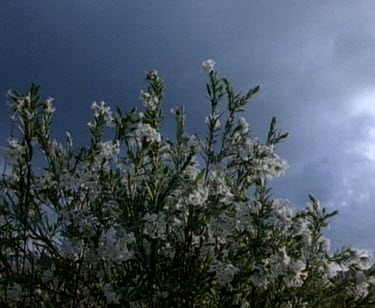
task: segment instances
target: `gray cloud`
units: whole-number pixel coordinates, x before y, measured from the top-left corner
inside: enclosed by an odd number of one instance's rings
[[[220,70],[233,81],[235,87],[243,91],[260,83],[263,89],[250,105],[246,113],[255,134],[264,139],[270,118],[274,115],[278,116],[281,128],[291,133],[289,140],[279,148],[282,156],[288,159],[291,167],[286,176],[273,182],[276,194],[290,199],[297,209],[305,204],[308,193],[313,193],[332,209],[339,208],[342,214],[334,220],[334,227],[329,233],[338,244],[352,244],[372,249],[375,244],[369,235],[375,231],[371,222],[375,212],[372,205],[375,173],[375,131],[375,98],[373,66],[375,59],[375,3],[371,1],[352,2],[332,1],[327,2],[297,1],[282,2],[268,1],[215,1],[150,2],[146,3],[125,1],[68,1],[30,4],[30,1],[4,2],[0,13],[2,46],[0,64],[3,73],[0,77],[0,90],[4,95],[9,88],[13,87],[25,90],[32,81],[42,84],[43,95],[56,97],[57,110],[55,134],[61,138],[66,130],[71,130],[82,143],[87,134],[86,124],[90,116],[89,107],[92,101],[104,99],[111,104],[129,108],[137,104],[138,91],[144,86],[142,79],[144,70],[156,68],[164,74],[167,85],[167,110],[174,105],[187,105],[190,132],[204,133],[203,119],[209,105],[204,98],[204,75],[200,74],[200,62],[207,58],[215,58]],[[9,130],[6,108],[0,112],[0,139],[4,141]],[[168,131],[174,126],[169,121],[164,127]]]

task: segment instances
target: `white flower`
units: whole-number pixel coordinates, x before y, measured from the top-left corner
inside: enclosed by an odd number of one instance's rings
[[[240,231],[241,232],[245,230],[249,231],[251,233],[255,231],[255,227],[251,220],[251,204],[247,203],[236,203],[235,205],[236,225],[236,230]]]
[[[199,151],[199,150],[201,147],[201,143],[199,139],[194,135],[191,135],[188,140],[187,143],[188,148],[195,152]]]
[[[160,143],[161,141],[161,137],[160,133],[155,130],[150,124],[146,124],[140,123],[135,133],[136,136],[140,145],[141,145],[143,140],[151,144],[156,143]]]
[[[30,120],[34,118],[35,116],[35,112],[30,112],[29,110],[25,109],[24,111],[28,120]]]
[[[208,115],[205,119],[205,123],[208,125],[212,125],[210,124],[212,123],[214,127],[214,129],[218,129],[219,128],[221,124],[219,118],[219,114],[215,113],[216,114],[212,114]]]
[[[293,236],[293,238],[298,240],[300,239],[307,245],[311,244],[312,237],[312,233],[310,229],[310,224],[305,220],[301,218],[300,218],[295,221],[291,230],[291,232]]]
[[[128,248],[130,245],[136,242],[133,232],[128,233],[122,229],[116,231],[112,226],[111,228],[101,235],[99,248],[98,253],[101,257],[105,257],[110,260],[125,261],[133,258],[134,252]]]
[[[54,99],[50,97],[46,100],[45,105],[45,109],[46,113],[47,113],[51,114],[55,112],[55,109],[53,105],[53,101]]]
[[[210,222],[209,229],[210,232],[213,237],[221,244],[225,244],[225,241],[226,243],[228,237],[232,235],[234,230],[236,226],[236,218],[226,214],[222,213],[217,217],[212,218]]]
[[[100,142],[99,145],[100,152],[97,154],[96,158],[100,161],[104,160],[108,160],[112,158],[116,158],[120,151],[120,145],[119,140],[116,140],[116,142],[114,144],[113,141]]]
[[[0,227],[5,226],[5,225],[7,222],[7,221],[4,215],[0,215]]]
[[[13,301],[20,301],[22,300],[23,290],[21,285],[17,283],[11,284],[13,285],[8,286],[7,293],[8,297]]]
[[[319,238],[318,242],[323,251],[329,252],[331,245],[330,239],[326,238],[323,236],[320,238]]]
[[[15,107],[19,112],[22,111],[25,104],[25,100],[23,99],[17,99],[15,103]]]
[[[91,106],[92,107],[90,108],[94,110],[94,117],[96,118],[100,118],[98,117],[103,116],[105,120],[107,126],[113,126],[113,120],[111,108],[108,105],[107,107],[104,101],[99,102],[101,103],[100,104],[99,106],[96,101],[94,101]],[[88,125],[91,127],[89,124]]]
[[[239,273],[239,269],[232,264],[225,263],[218,260],[214,260],[210,265],[210,267],[209,271],[215,273],[215,278],[219,285],[224,286],[231,282],[233,280],[234,276],[238,271]]]
[[[365,270],[370,268],[372,264],[371,263],[370,257],[366,251],[357,249],[353,249],[354,254],[352,257],[351,263],[356,265],[356,266],[362,270]]]
[[[165,215],[162,211],[161,213],[155,214],[156,213],[152,214],[147,213],[144,217],[145,223],[143,233],[154,239],[165,239],[166,237],[167,226],[166,217]]]
[[[219,197],[220,202],[223,202],[224,204],[228,204],[232,201],[234,196],[231,192],[229,187],[227,185],[225,179],[225,175],[223,171],[221,170],[224,170],[225,166],[221,164],[216,164],[213,166],[213,170],[210,176],[210,183],[211,191],[210,193]]]
[[[248,139],[245,144],[241,152],[241,157],[243,161],[248,161],[251,168],[251,173],[247,177],[247,182],[253,182],[258,179],[271,179],[275,177],[279,177],[285,173],[288,167],[287,161],[280,158],[276,153],[273,145],[263,145],[258,143],[257,141]]]
[[[158,105],[159,101],[157,97],[156,97],[154,93],[144,92],[142,89],[139,98],[142,102],[145,107],[151,110],[155,110]]]
[[[189,179],[194,180],[198,176],[201,171],[201,170],[199,167],[199,162],[196,157],[197,156],[193,156],[189,164],[183,172],[184,176],[185,176]]]
[[[213,59],[209,59],[205,61],[203,61],[202,66],[202,70],[208,73],[212,73],[210,72],[214,71],[216,63]]]
[[[194,206],[203,206],[204,202],[207,200],[208,196],[208,192],[207,188],[204,188],[203,187],[196,189],[192,189],[189,194],[187,200],[188,204],[190,204]]]
[[[53,281],[51,280],[54,278],[53,273],[52,271],[48,269],[48,270],[43,271],[42,277],[42,281],[46,283],[47,282]]]
[[[146,74],[146,79],[153,81],[156,81],[160,79],[158,71],[154,69],[155,70],[148,71],[150,72],[145,72]]]
[[[335,262],[332,262],[328,263],[324,263],[322,269],[327,277],[331,279],[332,278],[338,275],[339,272],[343,272],[348,269],[342,267]]]
[[[281,262],[284,264],[288,264],[290,262],[290,258],[287,253],[286,251],[286,247],[284,245],[279,251],[279,255],[281,259]]]
[[[15,149],[20,146],[18,143],[17,139],[10,137],[8,139],[8,145],[9,145],[11,149]]]
[[[241,127],[241,132],[242,134],[246,134],[249,130],[249,124],[244,117],[240,117],[239,122],[239,123]]]
[[[363,297],[367,296],[369,292],[368,293],[369,284],[367,278],[367,276],[362,272],[355,272],[354,275],[355,284],[354,284],[350,293],[356,297],[356,298]]]
[[[114,291],[112,286],[110,283],[106,283],[103,287],[102,289],[106,298],[108,304],[119,304],[119,295]]]
[[[71,136],[70,132],[67,131],[65,132],[67,140],[67,144],[71,147],[73,146],[73,140]]]
[[[69,259],[74,260],[78,258],[81,254],[84,249],[82,241],[75,239],[64,238],[61,247],[60,245],[61,254],[65,257]]]
[[[18,156],[23,154],[25,150],[24,146],[23,146],[19,144],[17,139],[15,138],[10,137],[6,140],[8,141],[9,148],[6,155],[12,159],[16,159]]]
[[[286,274],[288,274],[284,276],[284,281],[288,287],[298,287],[302,285],[307,274],[304,272],[306,268],[306,264],[303,261],[299,260],[293,260],[288,264]]]
[[[262,269],[264,268],[257,267],[255,269],[254,267],[254,272],[250,277],[250,281],[257,287],[261,289],[267,289],[267,288],[271,282],[271,276]]]

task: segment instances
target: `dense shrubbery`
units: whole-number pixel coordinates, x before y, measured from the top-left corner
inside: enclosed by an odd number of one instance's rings
[[[272,198],[267,183],[273,177],[283,175],[288,164],[276,154],[275,146],[288,136],[276,130],[276,120],[272,119],[266,143],[262,144],[251,137],[248,123],[239,114],[260,87],[255,87],[243,95],[235,93],[228,80],[219,76],[212,59],[202,65],[209,78],[207,89],[211,110],[206,119],[208,135],[204,140],[185,132],[185,115],[183,106],[172,109],[177,125],[175,141],[169,140],[159,133],[164,114],[162,108],[164,83],[156,70],[147,74],[148,89],[140,95],[145,109],[143,113],[133,109],[127,114],[118,109],[114,112],[104,103],[92,103],[93,121],[89,123],[92,143],[87,147],[75,148],[70,134],[63,144],[50,140],[50,130],[54,109],[52,99],[42,100],[38,94],[38,87],[33,85],[26,95],[15,92],[10,93],[12,115],[20,130],[18,138],[10,136],[7,154],[8,168],[1,177],[0,212],[0,307],[294,307],[369,307],[374,305],[374,270],[367,255],[354,249],[346,248],[333,254],[329,253],[329,240],[323,237],[322,231],[335,213],[329,213],[311,196],[307,207],[295,213],[281,200]],[[45,158],[44,168],[34,158],[42,154]],[[219,111],[221,101],[227,101],[226,113]]]

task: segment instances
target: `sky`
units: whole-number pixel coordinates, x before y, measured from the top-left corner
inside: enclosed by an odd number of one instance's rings
[[[140,104],[138,99],[141,88],[145,88],[144,72],[155,68],[163,74],[166,84],[166,110],[177,105],[186,105],[189,132],[204,136],[204,119],[209,107],[204,90],[206,76],[201,73],[201,61],[211,58],[217,62],[217,70],[232,81],[235,88],[243,92],[256,85],[261,84],[261,91],[250,103],[245,114],[255,136],[264,141],[271,116],[279,118],[279,127],[291,134],[288,140],[278,148],[280,155],[289,161],[290,168],[285,176],[271,182],[275,197],[287,198],[293,208],[300,209],[306,205],[308,193],[314,194],[329,210],[340,210],[327,234],[335,248],[347,245],[364,249],[375,249],[375,59],[375,2],[370,0],[350,1],[264,0],[260,1],[244,0],[167,1],[93,0],[1,0],[0,20],[0,144],[4,144],[10,132],[9,114],[6,105],[8,89],[26,92],[32,82],[40,84],[42,97],[53,97],[56,108],[54,134],[60,141],[68,130],[82,144],[89,143],[87,123],[90,119],[90,106],[93,101],[106,101],[109,105],[129,109]],[[168,117],[163,130],[168,134],[172,131],[172,117]]]

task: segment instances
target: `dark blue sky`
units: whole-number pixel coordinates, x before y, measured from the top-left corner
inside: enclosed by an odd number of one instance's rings
[[[0,107],[0,139],[4,144],[9,132],[8,112],[5,105],[8,88],[26,91],[32,82],[41,84],[43,97],[55,97],[56,112],[55,135],[60,139],[68,129],[80,142],[84,143],[90,114],[89,108],[93,100],[104,100],[112,106],[128,108],[138,105],[139,92],[143,87],[144,71],[155,68],[164,75],[167,86],[166,108],[184,104],[188,111],[190,133],[204,133],[203,123],[208,104],[204,97],[205,76],[201,72],[201,62],[209,57],[215,59],[219,70],[233,81],[235,87],[242,91],[260,83],[262,90],[250,105],[246,115],[256,136],[264,139],[270,118],[275,115],[279,118],[280,126],[291,133],[291,137],[280,149],[281,155],[289,161],[290,169],[286,176],[273,182],[276,196],[288,198],[296,209],[305,205],[308,193],[312,193],[331,209],[339,209],[340,214],[334,221],[329,235],[336,246],[351,244],[360,248],[374,249],[375,183],[375,1],[270,1],[196,1],[50,0],[40,1],[2,0],[0,14],[0,96],[3,103]],[[171,117],[164,127],[168,133],[171,129]]]

